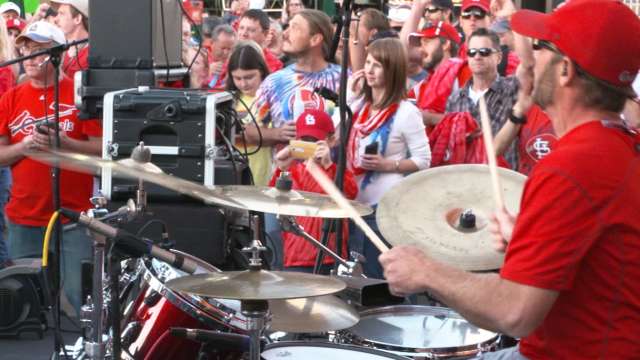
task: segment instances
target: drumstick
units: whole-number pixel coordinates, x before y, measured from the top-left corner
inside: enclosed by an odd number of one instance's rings
[[[342,209],[346,212],[349,216],[371,241],[382,254],[390,249],[367,224],[335,185],[319,167],[315,163],[314,161],[307,161],[307,169],[313,177],[323,189],[338,205]]]
[[[504,203],[502,191],[498,174],[496,155],[493,142],[493,137],[492,135],[490,121],[484,96],[480,97],[479,105],[481,121],[481,125],[488,162],[492,183],[494,199],[497,210],[504,208]]]

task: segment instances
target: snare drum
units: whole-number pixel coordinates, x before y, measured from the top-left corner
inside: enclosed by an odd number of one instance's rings
[[[416,359],[426,358],[431,359],[442,359],[472,357],[481,352],[495,350],[499,339],[498,334],[476,327],[465,320],[458,314],[449,309],[440,307],[401,305],[371,309],[360,313],[360,322],[352,328],[339,332],[337,339],[341,342],[376,348],[404,356]]]
[[[171,327],[199,328],[229,332],[244,333],[246,319],[240,313],[240,301],[208,299],[175,292],[164,285],[166,281],[188,275],[162,261],[152,260],[143,266],[143,273],[137,294],[125,308],[125,327],[122,333],[122,342],[126,357],[138,359],[195,359],[198,355],[200,344],[192,341],[171,336],[169,332]],[[218,269],[198,258],[175,250],[171,251],[197,262],[202,272],[219,272]]]
[[[408,358],[375,349],[361,347],[350,345],[345,345],[322,342],[294,342],[280,342],[267,345],[261,355],[264,360],[279,360],[283,359],[300,360],[322,359],[339,360],[386,360],[390,359],[403,360],[408,360]]]

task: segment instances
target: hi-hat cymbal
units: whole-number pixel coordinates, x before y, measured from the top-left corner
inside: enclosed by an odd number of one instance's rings
[[[385,194],[378,206],[377,215],[377,223],[386,240],[393,245],[411,244],[423,249],[433,258],[465,270],[478,271],[499,269],[504,261],[504,255],[495,251],[492,244],[492,238],[487,228],[489,217],[495,210],[489,169],[487,165],[471,164],[438,167],[415,173],[407,177]],[[499,175],[506,208],[513,214],[519,210],[520,201],[526,177],[519,173],[499,167]],[[459,220],[461,213],[470,210],[476,216],[476,225],[472,228],[462,227]]]
[[[270,325],[271,330],[295,333],[324,332],[345,329],[353,326],[359,322],[359,314],[354,308],[338,298],[330,295],[316,297],[282,300],[273,300],[269,301],[269,309],[272,313],[272,317]]]
[[[175,291],[201,296],[226,299],[249,300],[265,300],[292,299],[328,295],[338,292],[344,289],[346,285],[343,281],[331,277],[292,272],[270,271],[261,270],[255,271],[235,271],[216,273],[191,275],[167,281],[166,286]]]
[[[225,185],[215,187],[223,195],[234,200],[248,210],[292,216],[301,216],[331,218],[344,218],[349,217],[348,213],[341,208],[329,197],[325,195],[309,192],[292,190],[290,191],[281,191],[275,188],[269,187],[234,185]],[[356,209],[361,216],[371,214],[373,211],[371,207],[354,201],[350,201],[351,205]]]

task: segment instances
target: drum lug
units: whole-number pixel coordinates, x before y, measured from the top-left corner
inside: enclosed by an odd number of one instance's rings
[[[126,348],[130,346],[133,342],[139,335],[140,331],[142,328],[142,324],[136,320],[132,322],[128,323],[122,332],[121,338],[122,346]]]

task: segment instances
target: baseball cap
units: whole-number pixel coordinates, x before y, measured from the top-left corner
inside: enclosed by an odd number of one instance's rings
[[[432,0],[431,4],[436,7],[438,8],[445,9],[453,9],[453,4],[452,0]]]
[[[452,41],[459,45],[461,40],[460,35],[454,27],[448,23],[441,21],[436,22],[438,23],[429,23],[423,28],[421,32],[413,33],[409,35],[410,37],[429,38],[442,37]]]
[[[465,11],[469,8],[473,7],[477,7],[483,10],[488,13],[490,13],[490,0],[463,0],[461,10]]]
[[[325,140],[328,134],[335,132],[335,128],[331,117],[324,111],[316,109],[307,109],[298,116],[296,123],[296,137],[299,139],[305,136],[309,136],[321,140]]]
[[[409,17],[411,13],[411,8],[406,5],[400,5],[398,6],[389,6],[388,13],[387,18],[388,16],[389,21],[403,24]]]
[[[521,10],[512,15],[511,22],[513,30],[523,35],[552,43],[565,55],[574,61],[590,75],[616,87],[629,89],[640,67],[640,20],[628,6],[618,0],[570,0],[550,14],[546,14],[528,10]]]
[[[87,18],[89,17],[89,5],[88,0],[51,0],[51,2],[54,6],[62,4],[66,4],[70,5],[74,7]]]
[[[56,26],[45,21],[38,21],[29,25],[23,32],[23,33],[16,38],[16,44],[19,44],[27,39],[40,43],[56,42],[58,45],[66,43],[66,41],[63,31]]]
[[[19,16],[21,16],[21,10],[19,6],[12,2],[8,1],[0,5],[0,14],[2,14],[8,11],[12,11],[11,10],[15,11],[18,15]]]
[[[500,34],[505,33],[509,31],[511,31],[511,26],[508,19],[498,19],[490,26],[490,30],[495,32],[496,33]]]
[[[26,22],[19,18],[15,18],[17,19],[9,19],[6,21],[6,25],[7,29],[17,29],[21,32],[23,31],[26,26]]]

